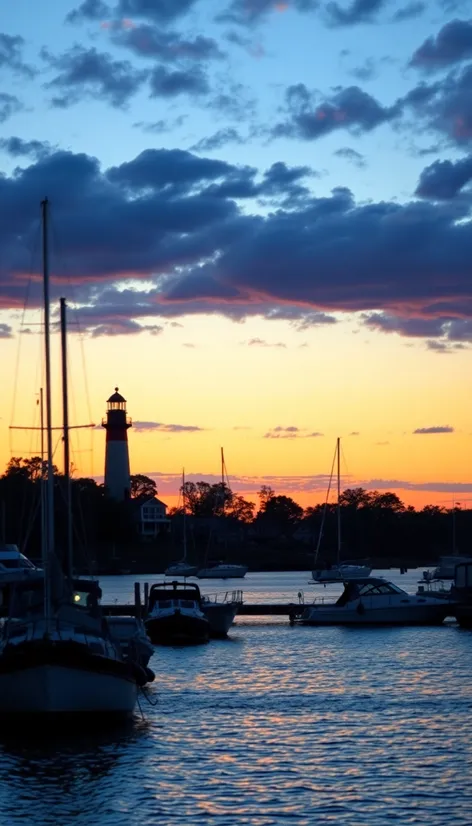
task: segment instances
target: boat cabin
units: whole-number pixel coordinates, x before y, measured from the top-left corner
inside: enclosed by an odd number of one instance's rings
[[[354,600],[367,597],[395,595],[405,595],[406,593],[402,589],[390,582],[382,578],[374,577],[367,577],[359,580],[358,578],[344,581],[344,591],[336,602],[335,605],[341,607]]]
[[[148,609],[150,613],[156,607],[164,609],[173,607],[192,608],[196,605],[200,606],[202,600],[200,590],[196,583],[173,581],[169,583],[157,583],[151,586],[149,594],[149,600]]]

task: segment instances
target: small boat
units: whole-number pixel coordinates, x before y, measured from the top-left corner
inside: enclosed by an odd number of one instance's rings
[[[468,556],[448,555],[440,556],[438,564],[432,575],[434,579],[454,579],[456,566],[462,563],[472,563],[472,557]]]
[[[165,576],[173,576],[186,577],[195,576],[198,570],[198,566],[188,563],[187,558],[187,544],[186,521],[186,509],[185,486],[185,472],[183,469],[182,474],[182,501],[183,505],[182,509],[183,523],[183,558],[182,560],[170,565],[165,571]]]
[[[248,570],[248,567],[244,565],[232,564],[220,562],[208,567],[198,570],[196,576],[200,579],[221,579],[244,578]]]
[[[176,576],[181,577],[187,577],[196,576],[199,567],[189,564],[183,560],[171,565],[165,570],[165,576],[174,577]]]
[[[130,616],[108,616],[106,620],[112,638],[119,643],[123,655],[126,660],[132,660],[137,662],[144,667],[147,667],[150,659],[154,652],[154,648],[147,635],[144,623],[136,617]]]
[[[326,501],[316,549],[312,577],[314,581],[319,583],[342,582],[348,579],[363,578],[370,576],[372,567],[364,561],[341,562],[342,537],[341,534],[341,507],[340,498],[341,494],[340,451],[340,439],[338,436],[336,444],[335,459],[337,462],[337,560],[335,564],[328,563],[320,564],[318,562],[327,504],[327,499]],[[332,476],[331,475],[328,491],[328,496],[331,486]]]
[[[194,583],[186,583],[174,581],[153,584],[150,588],[148,606],[148,613],[145,625],[148,636],[154,644],[182,644],[203,643],[208,641],[210,632],[210,624],[202,609],[202,599],[198,585]]]
[[[472,561],[459,563],[455,570],[454,582],[452,586],[452,595],[456,602],[454,614],[459,624],[462,628],[472,629]]]
[[[219,594],[211,595],[204,595],[202,598],[202,610],[209,622],[210,628],[210,636],[214,638],[225,638],[234,621],[236,615],[243,602],[243,592],[239,590],[237,591],[227,592],[223,595]]]
[[[392,583],[381,577],[353,578],[344,582],[344,591],[336,602],[315,601],[312,605],[307,606],[296,624],[309,625],[418,625],[441,624],[446,616],[453,615],[453,602],[421,595],[411,595]]]
[[[4,583],[9,583],[20,580],[34,578],[43,578],[43,570],[37,567],[23,554],[19,550],[17,545],[13,544],[0,545],[0,586]]]

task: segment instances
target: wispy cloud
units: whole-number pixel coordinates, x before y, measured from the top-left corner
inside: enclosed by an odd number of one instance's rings
[[[282,342],[276,342],[272,343],[257,337],[249,340],[241,342],[242,345],[246,345],[252,347],[262,347],[266,348],[270,347],[281,348],[286,348],[286,344]]]
[[[135,421],[133,424],[133,428],[138,432],[150,432],[157,431],[169,433],[182,433],[186,432],[190,433],[201,432],[206,429],[198,426],[178,424],[168,424],[150,421]]]
[[[264,439],[283,439],[306,438],[322,437],[324,434],[320,432],[306,432],[306,429],[301,429],[295,426],[281,427],[283,426],[277,426],[264,434]]]
[[[454,433],[454,427],[448,426],[434,426],[428,427],[418,428],[413,431],[414,435],[439,434],[450,433]]]

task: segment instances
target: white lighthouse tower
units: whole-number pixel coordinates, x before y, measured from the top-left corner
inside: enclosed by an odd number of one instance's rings
[[[117,501],[122,501],[130,497],[130,470],[127,431],[132,425],[131,419],[127,416],[126,405],[126,400],[118,391],[118,386],[107,401],[107,415],[102,421],[102,425],[106,430],[105,484],[108,494]]]

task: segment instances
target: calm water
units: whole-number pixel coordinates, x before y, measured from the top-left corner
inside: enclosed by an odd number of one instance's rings
[[[151,664],[158,675],[151,692],[154,708],[142,701],[144,717],[121,729],[91,736],[51,735],[48,740],[0,738],[0,823],[66,826],[149,826],[155,824],[221,825],[318,824],[420,824],[470,826],[472,819],[472,694],[470,674],[472,633],[459,630],[451,621],[439,628],[358,629],[289,627],[287,621],[241,618],[228,641],[214,641],[202,647],[157,649]],[[249,574],[243,582],[201,584],[204,592],[243,586],[246,600],[296,599],[298,589],[314,595],[306,574]],[[133,577],[102,579],[105,598],[125,601],[131,597]],[[402,576],[386,574],[410,591],[415,589],[419,571]]]

